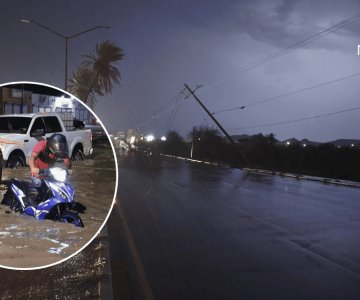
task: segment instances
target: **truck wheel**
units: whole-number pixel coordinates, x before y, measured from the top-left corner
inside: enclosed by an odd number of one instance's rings
[[[12,169],[15,168],[23,167],[25,166],[25,162],[23,157],[21,155],[17,154],[12,154],[9,159],[7,163],[7,166]]]
[[[80,150],[82,149],[74,149],[73,153],[72,154],[71,160],[74,161],[83,161],[84,159],[84,155],[82,151]]]

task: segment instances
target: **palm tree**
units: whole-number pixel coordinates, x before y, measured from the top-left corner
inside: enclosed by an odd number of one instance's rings
[[[91,88],[92,83],[93,79],[93,71],[86,68],[81,67],[75,72],[73,72],[73,77],[69,80],[68,84],[69,92],[77,96],[81,100],[92,108],[94,108],[96,101],[96,95],[104,95],[97,83]],[[89,92],[90,89],[90,94]]]
[[[95,95],[99,95],[102,96],[111,93],[114,83],[120,83],[121,76],[119,71],[115,65],[117,62],[124,58],[123,50],[114,43],[109,41],[106,41],[96,45],[96,49],[95,54],[89,53],[83,56],[88,60],[83,62],[77,71],[73,73],[73,78],[69,80],[69,91],[91,107],[94,108],[96,101]]]
[[[117,62],[124,58],[123,50],[114,43],[109,41],[106,41],[96,45],[96,50],[95,54],[91,53],[83,56],[88,59],[82,63],[82,67],[92,70],[93,74],[93,77],[87,93],[84,96],[85,101],[96,86],[100,87],[104,95],[111,93],[114,83],[120,83],[121,76],[119,70],[113,65]]]

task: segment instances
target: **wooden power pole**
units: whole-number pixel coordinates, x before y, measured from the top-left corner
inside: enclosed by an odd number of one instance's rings
[[[235,148],[237,152],[240,156],[243,161],[247,164],[249,164],[250,163],[248,159],[245,154],[241,151],[240,150],[237,145],[233,139],[222,126],[217,120],[210,112],[196,95],[193,90],[191,90],[189,86],[186,84],[184,84],[185,88],[189,91],[194,98],[200,105],[211,118],[215,123],[224,135],[225,135]]]

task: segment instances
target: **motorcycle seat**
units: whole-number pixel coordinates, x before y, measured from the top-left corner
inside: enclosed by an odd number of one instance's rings
[[[37,206],[39,202],[40,202],[38,198],[39,192],[38,188],[34,187],[32,183],[33,182],[19,180],[15,178],[13,179],[9,182],[17,186],[25,195],[26,196],[22,199],[26,205]]]
[[[10,185],[11,183],[15,185],[21,190],[22,190],[25,195],[27,195],[33,192],[36,192],[36,188],[33,187],[32,182],[27,181],[19,180],[15,178],[10,180]]]

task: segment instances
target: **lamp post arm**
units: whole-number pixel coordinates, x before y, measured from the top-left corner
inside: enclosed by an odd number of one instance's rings
[[[99,25],[97,26],[81,32],[68,36],[63,35],[52,29],[38,22],[33,20],[22,19],[19,21],[26,23],[32,23],[56,35],[60,37],[65,40],[65,91],[67,91],[67,83],[68,63],[68,40],[86,33],[94,30],[102,28],[105,29],[109,29],[110,27],[111,26]]]
[[[35,21],[32,20],[28,22],[38,25],[40,27],[41,27],[46,30],[53,33],[54,34],[64,39],[67,39],[67,37],[61,34],[50,28]]]
[[[68,39],[70,39],[76,37],[91,31],[102,28],[105,29],[109,29],[110,27],[111,26],[106,26],[100,25],[95,27],[81,32],[70,36],[65,37]]]

